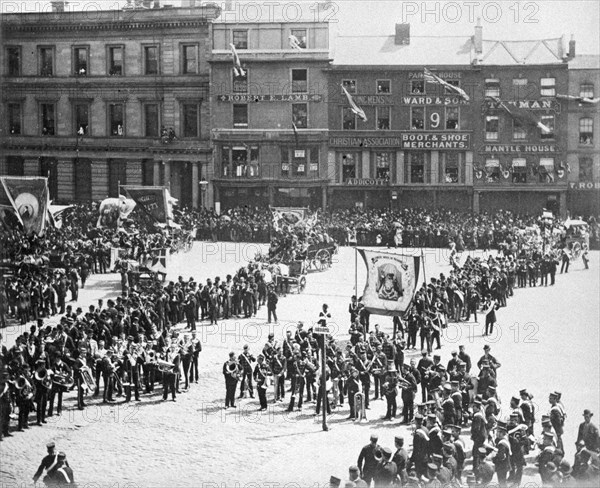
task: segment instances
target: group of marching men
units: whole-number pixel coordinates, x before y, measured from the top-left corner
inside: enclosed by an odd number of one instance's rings
[[[174,402],[181,386],[186,391],[192,382],[198,383],[198,358],[202,347],[195,331],[181,336],[176,332],[169,334],[166,329],[160,334],[114,337],[108,347],[103,339],[96,341],[94,331],[84,319],[78,320],[63,317],[56,328],[32,326],[30,330],[17,338],[14,346],[8,349],[2,345],[0,356],[0,438],[12,436],[10,429],[11,413],[18,412],[12,416],[18,418],[17,430],[22,431],[29,428],[31,412],[35,412],[37,426],[47,423],[46,418],[62,412],[64,394],[75,389],[77,393],[77,407],[81,410],[85,408],[84,396],[99,397],[102,382],[104,402],[112,403],[116,401],[115,397],[124,397],[124,401],[140,400],[140,392],[153,393],[156,383],[162,380],[164,401],[170,393]],[[76,327],[80,331],[76,339],[73,332]]]

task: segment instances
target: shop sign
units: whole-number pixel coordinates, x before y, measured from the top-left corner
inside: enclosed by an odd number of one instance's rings
[[[461,105],[469,104],[471,102],[465,100],[461,97],[457,96],[423,96],[408,96],[402,97],[402,103],[405,105]]]
[[[389,180],[385,179],[375,178],[350,178],[346,180],[346,184],[350,186],[385,186],[389,185]]]
[[[221,102],[238,103],[265,102],[322,102],[322,96],[317,94],[301,94],[279,95],[262,95],[258,94],[254,95],[250,94],[228,94],[224,95],[218,95],[217,100]]]
[[[401,149],[428,149],[435,150],[439,149],[452,150],[468,150],[470,147],[470,133],[430,133],[424,132],[416,133],[413,132],[409,133],[403,133],[401,137]]]
[[[501,104],[506,104],[509,108],[512,106],[519,109],[538,110],[551,110],[559,114],[561,110],[561,103],[554,99],[530,100],[506,100],[496,101],[489,98],[484,100],[484,109],[502,109]]]
[[[489,144],[483,146],[482,152],[487,153],[553,153],[560,152],[556,145],[552,144]]]
[[[334,137],[329,139],[329,146],[354,147],[399,147],[401,143],[401,139],[398,137]]]
[[[569,189],[572,190],[600,190],[600,182],[569,182]]]

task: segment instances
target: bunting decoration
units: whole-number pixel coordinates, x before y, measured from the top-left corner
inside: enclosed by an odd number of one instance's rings
[[[538,126],[543,134],[548,134],[552,132],[552,129],[543,124],[539,118],[533,113],[529,109],[524,109],[514,106],[508,107],[507,104],[497,97],[487,97],[492,100],[501,108],[509,114],[512,118],[517,119],[526,123],[532,124]]]
[[[294,134],[295,140],[295,144],[297,147],[299,143],[298,138],[298,129],[293,119],[292,122],[292,126]]]
[[[367,118],[365,113],[354,101],[351,95],[350,94],[343,85],[341,85],[342,89],[344,92],[351,107],[352,112],[360,118],[363,122],[367,122]]]
[[[363,293],[363,302],[367,310],[373,314],[389,316],[399,315],[405,312],[411,302],[417,286],[420,280],[421,256],[409,256],[362,249],[358,249],[367,267],[367,281]]]
[[[7,196],[15,211],[18,219],[23,226],[25,233],[29,235],[34,234],[39,235],[43,234],[48,217],[47,213],[50,202],[46,177],[1,177],[1,181]]]
[[[290,47],[293,49],[299,50],[303,50],[302,44],[300,40],[294,35],[290,35],[289,38]]]
[[[556,98],[559,99],[570,100],[578,102],[581,105],[597,105],[600,101],[600,97],[592,98],[588,97],[576,96],[568,95],[556,94]]]
[[[246,73],[242,66],[236,49],[233,43],[230,44],[230,45],[233,58],[233,67],[234,73],[236,77],[243,77],[247,74]]]
[[[451,93],[457,95],[461,98],[466,101],[470,101],[470,98],[466,92],[462,89],[449,83],[431,72],[428,68],[424,68],[424,79],[426,83],[430,83],[437,84],[444,87]]]

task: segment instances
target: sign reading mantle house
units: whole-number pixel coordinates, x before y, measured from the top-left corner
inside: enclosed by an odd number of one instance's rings
[[[560,150],[555,144],[488,144],[483,146],[481,152],[486,153],[553,153],[560,152]]]
[[[254,95],[250,94],[227,94],[225,95],[218,95],[217,100],[221,102],[238,103],[265,102],[322,102],[322,96],[318,94],[306,94],[272,95],[258,94]]]

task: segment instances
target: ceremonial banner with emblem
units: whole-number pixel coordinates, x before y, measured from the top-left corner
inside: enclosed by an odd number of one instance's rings
[[[152,250],[153,256],[147,266],[151,271],[166,273],[169,256],[169,248],[161,248]]]
[[[273,226],[277,231],[284,225],[289,225],[293,226],[306,220],[308,213],[308,209],[303,207],[270,207],[273,217]]]
[[[367,281],[363,293],[363,302],[367,310],[373,314],[390,316],[399,315],[407,310],[420,279],[421,265],[421,256],[411,256],[358,249],[367,266]]]
[[[158,187],[142,186],[138,187],[128,186],[121,186],[127,194],[127,196],[134,200],[139,207],[156,221],[162,223],[167,223],[168,213],[167,187]]]
[[[49,204],[49,195],[46,177],[2,177],[1,180],[7,196],[16,212],[18,218],[22,224],[26,233],[40,235],[44,232]]]

